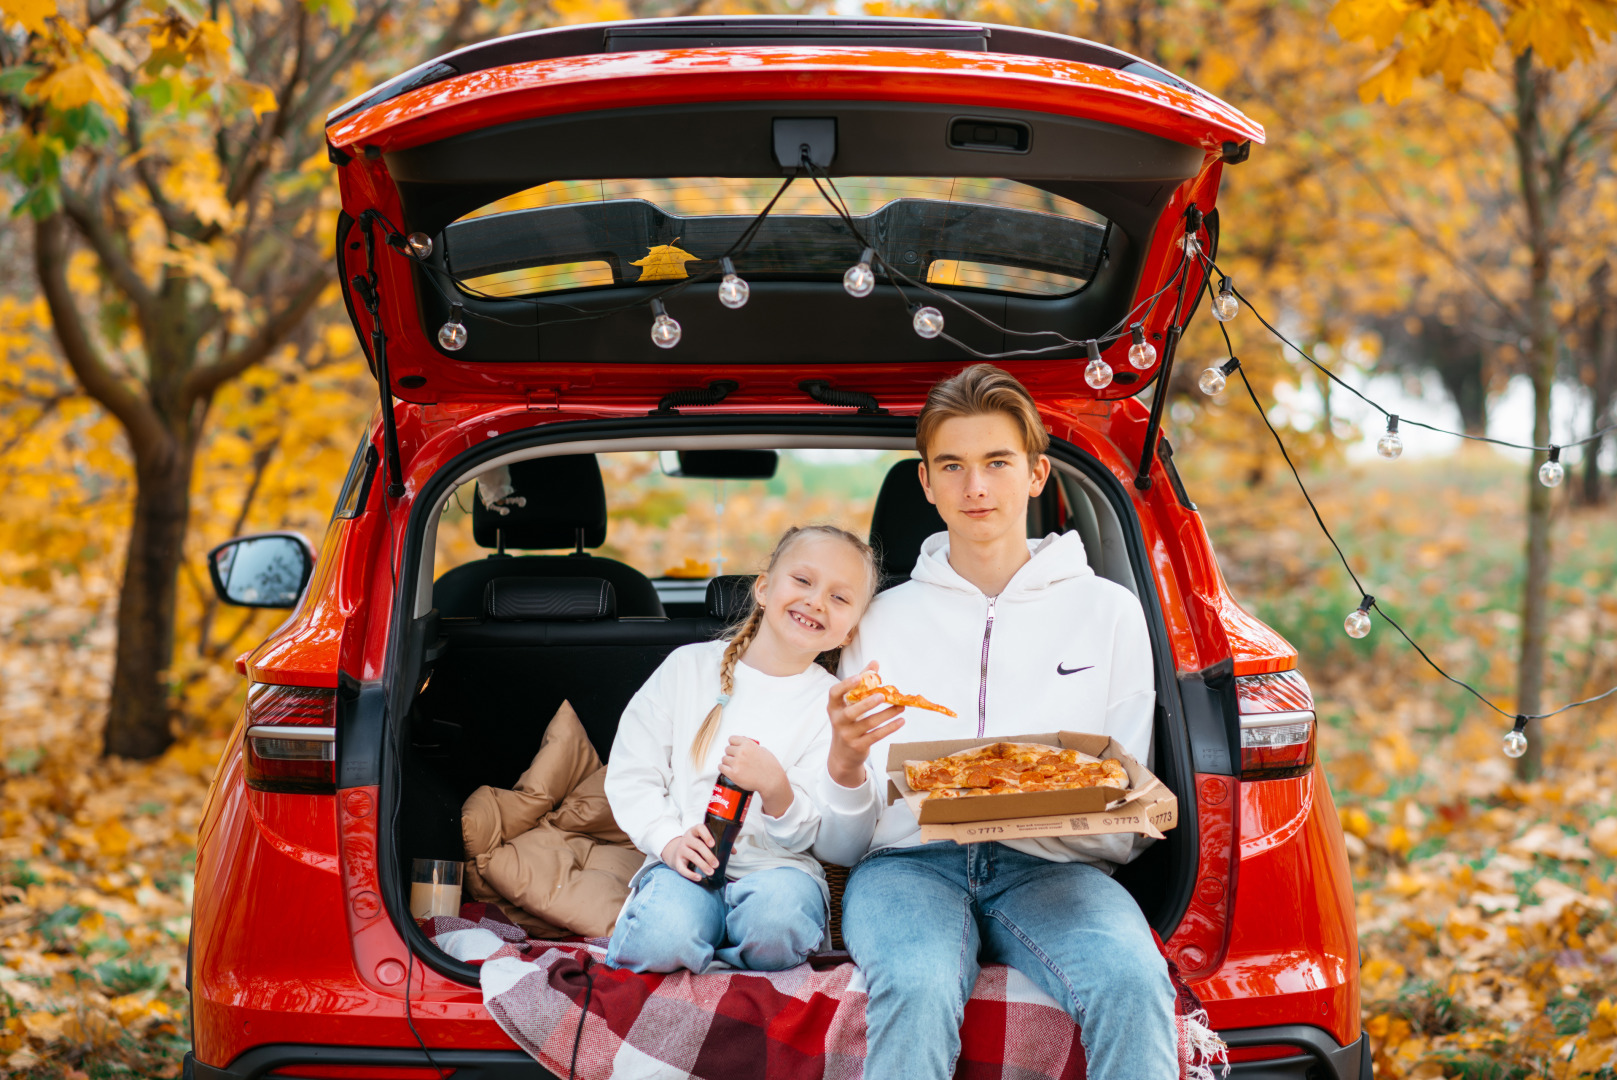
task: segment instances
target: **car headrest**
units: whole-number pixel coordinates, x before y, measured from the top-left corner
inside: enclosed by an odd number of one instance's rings
[[[580,577],[521,577],[509,576],[489,580],[484,590],[484,610],[487,617],[497,620],[583,621],[613,617],[617,610],[616,595],[612,584],[604,579]]]
[[[755,575],[723,575],[714,578],[708,583],[705,600],[707,612],[710,616],[728,621],[736,618],[752,604],[752,592]]]
[[[878,553],[883,588],[907,580],[918,558],[922,543],[932,534],[945,530],[945,525],[933,504],[928,501],[918,477],[919,458],[900,460],[890,468],[882,484],[874,505],[869,540]]]
[[[551,457],[521,461],[508,466],[513,495],[499,509],[486,508],[478,491],[474,497],[472,511],[474,540],[482,547],[523,549],[596,548],[606,541],[607,509],[602,475],[594,454]]]

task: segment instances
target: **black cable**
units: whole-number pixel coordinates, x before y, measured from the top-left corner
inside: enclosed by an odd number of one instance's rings
[[[723,260],[744,254],[781,197],[797,176],[785,179],[770,200],[742,231],[728,249],[714,261],[713,267],[696,275],[681,279],[648,297],[614,307],[594,310],[555,301],[521,298],[519,302],[533,305],[535,320],[529,323],[514,323],[483,312],[462,310],[464,315],[497,325],[525,329],[605,318],[645,306],[653,301],[676,295],[692,285],[712,278],[720,272]],[[471,287],[453,275],[411,255],[406,255],[422,267],[428,280],[443,299],[452,304],[458,302],[437,278],[446,277],[459,293],[476,298],[503,302],[514,298],[493,296]],[[577,313],[569,318],[539,319],[540,307],[560,309]],[[403,235],[390,220],[378,213],[379,219],[397,236]]]
[[[426,1057],[428,1062],[437,1073],[440,1080],[444,1080],[446,1075],[442,1068],[438,1066],[430,1051],[415,1027],[413,1020],[410,995],[411,979],[414,955],[406,943],[408,957],[405,993],[407,1023],[411,1032]]]
[[[568,1076],[569,1080],[576,1080],[576,1064],[582,1037],[591,1002],[593,989],[593,969],[587,956],[584,962],[583,971],[586,977],[586,992],[578,1026],[575,1035],[575,1042],[572,1053]]]
[[[1571,709],[1596,702],[1617,693],[1617,686],[1592,697],[1569,703],[1549,712],[1530,714],[1512,713],[1500,707],[1469,683],[1450,674],[1434,661],[1385,609],[1380,602],[1370,597],[1352,568],[1346,556],[1323,520],[1284,444],[1279,433],[1269,419],[1242,367],[1238,363],[1234,370],[1239,375],[1260,418],[1273,437],[1317,523],[1337,554],[1354,585],[1373,609],[1377,611],[1435,672],[1448,681],[1464,689],[1498,714],[1520,721],[1524,719],[1545,719]],[[1226,330],[1225,338],[1227,345],[1230,341]]]
[[[1415,420],[1400,414],[1400,423],[1463,439],[1534,452],[1548,452],[1557,448],[1577,447],[1598,441],[1611,431],[1617,431],[1617,423],[1608,424],[1582,439],[1544,446],[1516,443],[1505,440],[1453,431]],[[1284,335],[1265,318],[1247,296],[1231,284],[1231,292],[1250,309],[1253,315],[1270,333],[1332,381],[1386,417],[1393,415],[1388,410],[1345,381]],[[1222,269],[1210,258],[1206,258],[1207,266],[1222,274]]]

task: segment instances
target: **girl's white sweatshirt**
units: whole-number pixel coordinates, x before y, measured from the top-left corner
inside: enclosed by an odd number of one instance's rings
[[[819,832],[820,816],[813,794],[820,775],[825,773],[830,734],[827,700],[836,679],[816,663],[798,675],[773,677],[738,662],[734,670],[734,690],[703,762],[694,764],[689,751],[695,735],[720,693],[719,672],[726,641],[686,645],[672,652],[628,703],[619,723],[604,785],[616,821],[648,859],[635,879],[660,861],[660,853],[671,840],[703,821],[720,762],[731,735],[753,738],[774,754],[786,772],[795,794],[791,806],[778,818],[769,817],[755,796],[727,865],[727,877],[734,879],[762,869],[792,865],[814,876],[825,889],[823,869],[808,852]]]
[[[1029,542],[1031,556],[997,597],[988,597],[954,570],[948,560],[948,533],[936,533],[925,541],[910,580],[877,596],[840,661],[844,678],[878,660],[883,682],[956,710],[958,719],[915,708],[906,708],[904,727],[871,749],[864,786],[851,789],[838,785],[822,767],[815,791],[823,819],[815,853],[827,861],[851,866],[870,850],[920,844],[919,824],[904,801],[886,802],[888,743],[967,738],[991,738],[1062,730],[1109,735],[1149,768],[1154,700],[1153,653],[1141,604],[1127,589],[1092,573],[1079,534],[1070,532]],[[1106,867],[1129,861],[1145,845],[1130,834],[1010,841],[1007,846],[1056,862],[1083,861]]]

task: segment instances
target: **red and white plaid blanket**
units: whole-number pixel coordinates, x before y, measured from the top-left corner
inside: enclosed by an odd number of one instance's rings
[[[447,954],[480,965],[485,1005],[507,1035],[557,1077],[692,1080],[861,1080],[866,1049],[864,977],[852,962],[808,963],[785,971],[637,974],[604,965],[606,939],[558,942],[530,940],[491,905],[470,903],[457,918],[429,919],[422,928]],[[1078,1027],[1061,1007],[1020,973],[1005,965],[985,965],[966,1007],[957,1077],[973,1080],[1081,1080],[1086,1074]],[[1218,1065],[1227,1073],[1223,1043],[1209,1030],[1205,1012],[1168,962],[1178,994],[1181,1076],[1186,1080],[1213,1080]]]

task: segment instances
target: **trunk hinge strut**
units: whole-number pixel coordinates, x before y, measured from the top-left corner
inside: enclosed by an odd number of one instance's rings
[[[1179,341],[1206,288],[1208,279],[1205,272],[1189,310],[1184,309],[1184,280],[1180,282],[1175,301],[1174,314],[1166,335],[1163,352],[1163,360],[1157,378],[1141,458],[1134,485],[1139,491],[1147,491],[1152,485],[1150,470],[1155,458],[1160,433],[1162,416],[1168,396],[1168,385]],[[1196,236],[1206,219],[1199,208],[1193,204],[1184,211],[1185,229],[1181,244]],[[1200,255],[1193,257],[1187,253],[1181,272],[1188,274],[1192,259],[1199,263]],[[1209,228],[1210,240],[1217,236],[1215,229]]]
[[[399,500],[405,493],[391,383],[387,361],[386,342],[380,319],[379,293],[375,265],[375,227],[382,216],[374,210],[365,210],[357,221],[364,232],[367,273],[351,278],[351,284],[371,319],[371,355],[379,387],[383,424],[384,454],[388,480],[385,490],[388,497]]]

